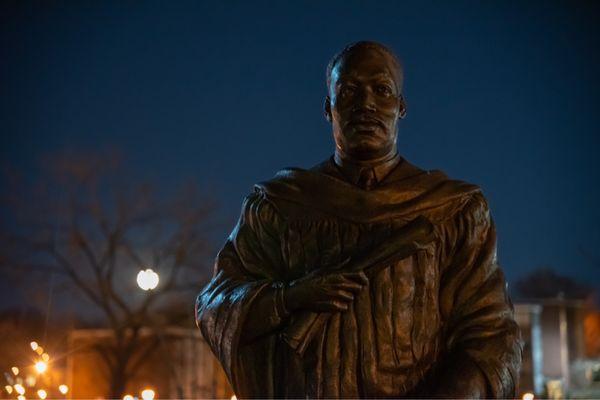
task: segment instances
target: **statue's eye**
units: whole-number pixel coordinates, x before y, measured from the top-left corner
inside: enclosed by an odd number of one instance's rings
[[[345,85],[341,87],[340,93],[341,95],[346,97],[348,96],[352,96],[355,92],[356,90],[354,86]]]
[[[388,97],[392,95],[394,93],[393,92],[390,86],[386,85],[377,85],[375,89],[378,94]]]

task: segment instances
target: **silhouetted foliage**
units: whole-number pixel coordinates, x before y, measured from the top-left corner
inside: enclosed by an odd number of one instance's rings
[[[582,300],[587,298],[592,292],[591,288],[567,276],[559,275],[552,268],[546,267],[538,268],[516,282],[516,286],[518,297],[526,299],[543,299],[556,298],[563,295],[565,299],[577,299]]]

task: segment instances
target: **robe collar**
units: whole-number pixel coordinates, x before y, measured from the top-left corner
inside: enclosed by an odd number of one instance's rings
[[[371,179],[374,181],[367,187],[363,187],[366,189],[371,189],[380,183],[399,163],[402,160],[397,152],[390,157],[389,156],[374,162],[362,162],[342,157],[337,151],[332,158],[335,165],[345,177],[347,181],[357,186],[364,186],[360,183]]]
[[[273,179],[255,185],[255,190],[265,196],[287,217],[305,219],[310,218],[314,211],[361,223],[373,222],[395,218],[410,220],[426,211],[438,207],[455,200],[459,202],[466,201],[473,193],[481,191],[477,186],[464,182],[450,179],[440,171],[425,171],[402,159],[394,169],[372,190],[366,191],[348,182],[332,158],[308,170],[297,168],[289,168],[279,171]]]

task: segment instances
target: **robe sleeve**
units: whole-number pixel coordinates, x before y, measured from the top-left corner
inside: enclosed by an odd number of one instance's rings
[[[440,303],[445,335],[445,352],[435,395],[451,398],[511,398],[516,395],[521,358],[522,345],[518,326],[514,319],[512,304],[508,296],[505,279],[496,259],[496,234],[486,201],[481,193],[476,193],[444,229],[446,254],[440,290]]]
[[[244,327],[249,319],[262,317],[253,312],[254,303],[269,304],[269,296],[275,306],[274,291],[271,286],[278,278],[281,262],[279,239],[277,235],[278,229],[283,222],[272,205],[258,192],[247,197],[244,203],[240,220],[216,258],[212,279],[196,299],[196,320],[205,339],[223,367],[235,392],[238,397],[268,397],[271,391],[268,384],[270,351],[273,338],[267,335],[261,340],[249,345],[243,345]],[[262,323],[275,327],[280,322],[276,317]],[[254,368],[247,367],[254,363]]]

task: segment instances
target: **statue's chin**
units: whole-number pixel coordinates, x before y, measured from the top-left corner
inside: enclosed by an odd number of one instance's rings
[[[347,131],[342,135],[334,135],[337,147],[341,152],[343,157],[349,159],[364,162],[364,161],[377,160],[395,151],[395,143],[391,143],[380,129],[368,129],[361,130],[357,129]]]
[[[371,140],[366,140],[364,141],[360,141],[351,146],[349,146],[345,152],[345,154],[348,158],[357,160],[358,161],[364,161],[375,160],[379,159],[383,157],[391,151],[389,148],[378,145]]]
[[[387,143],[382,143],[381,138],[364,135],[357,135],[350,141],[346,142],[343,150],[347,157],[361,161],[375,160],[380,158],[392,151],[392,147]]]

